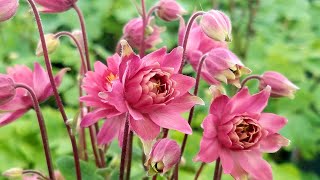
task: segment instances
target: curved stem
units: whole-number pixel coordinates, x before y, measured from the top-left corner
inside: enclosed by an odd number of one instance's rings
[[[197,17],[202,15],[206,12],[201,11],[197,11],[199,12],[194,13],[189,20],[187,26],[186,30],[184,34],[183,43],[183,55],[180,68],[179,71],[179,73],[182,73],[182,70],[185,62],[186,56],[186,49],[187,45],[190,32],[193,22],[195,21]]]
[[[152,13],[156,11],[159,7],[160,6],[155,6],[151,7],[147,14],[146,18],[147,16],[147,20],[148,19],[151,17]]]
[[[23,170],[22,174],[35,174],[46,180],[51,180],[49,178],[44,175],[40,172],[35,170]]]
[[[251,75],[247,77],[241,82],[241,88],[239,88],[237,92],[239,92],[241,89],[242,91],[242,89],[249,80],[256,79],[260,81],[261,80],[261,76],[259,75]]]
[[[81,29],[83,37],[84,45],[86,60],[87,67],[89,71],[91,70],[90,59],[89,51],[88,46],[88,42],[86,29],[85,22],[83,15],[80,9],[75,2],[73,5],[73,7],[77,13],[77,14],[79,18]]]
[[[142,35],[140,49],[139,54],[141,58],[145,56],[145,32],[148,19],[147,18],[146,14],[145,1],[143,0],[141,0],[142,12],[143,27],[142,28]]]
[[[130,180],[131,167],[132,155],[133,136],[133,132],[131,131],[130,130],[129,137],[128,146],[128,150],[127,165],[126,180]]]
[[[128,135],[129,129],[129,115],[127,112],[126,117],[123,138],[122,147],[121,158],[120,171],[119,180],[123,180],[124,178],[125,164],[127,148]]]
[[[220,159],[219,157],[216,161],[215,169],[214,174],[213,180],[220,180],[221,178],[222,169],[220,161]]]
[[[67,129],[68,133],[72,146],[74,159],[76,172],[77,176],[77,180],[81,180],[81,174],[79,157],[77,147],[76,140],[74,136],[71,131],[71,128],[66,123],[68,119],[66,113],[65,113],[63,105],[56,86],[52,71],[51,63],[49,57],[46,42],[42,25],[40,16],[36,6],[33,0],[27,0],[34,14],[37,25],[42,46],[45,62],[45,63],[50,81],[55,99],[59,110],[62,116]]]
[[[45,154],[47,165],[49,176],[51,180],[55,180],[54,172],[49,145],[47,132],[44,119],[43,120],[43,115],[42,115],[38,100],[34,91],[33,90],[33,89],[26,85],[22,84],[15,84],[15,88],[21,88],[26,89],[29,93],[33,102],[34,109],[37,115],[38,122],[40,130],[42,141],[43,146]]]
[[[205,163],[202,163],[200,167],[197,172],[195,177],[194,180],[197,180],[199,177],[202,171],[204,166],[205,166]]]
[[[201,76],[202,66],[207,56],[206,54],[202,56],[199,63],[197,71],[196,82],[194,90],[194,96],[197,96],[199,87],[200,78]],[[180,160],[183,155],[186,145],[187,140],[188,138],[188,134],[185,134],[183,140],[181,148],[181,155]],[[192,107],[189,113],[188,121],[189,125],[191,125],[193,117],[195,107]],[[175,179],[178,179],[178,177],[179,163],[177,163],[175,167],[173,177],[174,175]]]

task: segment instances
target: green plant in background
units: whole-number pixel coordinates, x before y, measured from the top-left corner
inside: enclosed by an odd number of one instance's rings
[[[274,179],[319,179],[319,166],[316,162],[319,158],[320,136],[316,135],[320,132],[320,123],[319,119],[320,111],[319,92],[320,68],[320,25],[316,18],[320,16],[320,3],[315,0],[298,0],[292,3],[282,0],[261,1],[257,0],[242,1],[238,0],[229,0],[217,1],[202,0],[198,1],[178,1],[189,13],[198,10],[208,10],[214,7],[226,12],[233,22],[232,41],[229,48],[249,67],[253,70],[253,74],[261,74],[266,70],[282,72],[300,88],[294,100],[284,98],[278,99],[271,99],[266,111],[275,113],[287,117],[289,121],[286,127],[281,130],[281,134],[291,140],[291,145],[278,152],[264,156],[273,168]],[[130,20],[138,16],[134,1],[122,0],[113,1],[97,0],[91,1],[79,0],[78,5],[83,11],[87,28],[91,61],[96,60],[102,61],[116,50],[117,43],[123,34],[122,30],[124,25]],[[36,169],[46,173],[45,161],[38,126],[33,112],[29,112],[16,122],[0,128],[0,171],[3,172],[12,167],[20,167],[26,169]],[[35,51],[38,42],[37,29],[26,2],[20,0],[20,6],[17,13],[13,19],[0,24],[0,41],[3,46],[0,50],[0,72],[5,73],[7,67],[17,64],[24,64],[31,67],[35,60],[43,65],[42,57],[35,57]],[[66,179],[76,179],[72,155],[72,149],[67,139],[68,136],[53,97],[41,105],[48,131],[54,167],[60,171]],[[50,56],[54,72],[64,67],[70,67],[71,71],[66,74],[59,91],[66,109],[67,117],[72,118],[78,114],[79,97],[78,86],[79,72],[81,65],[79,54],[72,43],[67,39],[61,39],[60,46]],[[193,179],[201,163],[195,163],[191,160],[197,154],[202,133],[200,125],[207,114],[212,95],[206,82],[201,80],[198,95],[205,101],[206,106],[196,106],[192,124],[193,135],[189,137],[180,166],[179,178],[186,179]],[[94,165],[90,139],[87,133],[87,151],[89,162],[81,162],[82,174],[82,179],[103,179],[106,175],[111,179],[118,179],[121,150],[116,142],[111,143],[105,158],[107,167],[98,169]],[[62,31],[72,31],[80,28],[75,11],[70,10],[59,14],[41,14],[43,24],[46,33],[50,33]],[[160,35],[163,41],[155,47],[159,48],[165,44],[170,50],[177,46],[177,32],[179,28],[179,21],[167,22],[155,18],[156,24],[161,27],[166,27],[166,31]],[[140,159],[143,152],[139,139],[135,137],[133,141],[131,179],[138,179],[146,175]],[[199,179],[210,179],[213,175],[214,164],[209,164],[204,166]],[[183,134],[170,130],[170,138],[177,140],[180,145],[183,139]],[[190,65],[186,65],[183,72],[195,78],[196,74]],[[247,84],[253,93],[258,86],[257,82],[251,81]],[[155,2],[147,0],[146,6],[151,7]],[[232,179],[231,175],[223,175],[221,179]],[[228,87],[227,92],[231,93],[236,90],[232,87]]]

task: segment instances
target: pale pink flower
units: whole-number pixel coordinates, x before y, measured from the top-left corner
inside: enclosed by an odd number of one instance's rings
[[[58,13],[66,11],[73,7],[73,5],[78,1],[76,0],[33,0],[38,4],[42,6],[42,8],[40,10],[41,12],[46,13]]]
[[[281,74],[277,72],[271,71],[267,71],[269,72],[265,72],[261,77],[259,88],[262,89],[266,87],[268,84],[271,88],[271,97],[288,97],[292,99],[294,98],[294,95],[295,93],[299,88],[284,76]]]
[[[181,153],[179,145],[174,141],[167,138],[163,138],[165,139],[161,139],[154,144],[151,151],[145,164],[149,169],[148,173],[149,175],[153,175],[157,173],[161,173],[161,174],[165,173],[169,170],[176,164],[179,162],[180,157]]]
[[[172,21],[177,19],[181,16],[187,12],[181,7],[181,5],[174,0],[161,0],[155,5],[159,8],[156,11],[157,16],[163,20],[168,21]]]
[[[213,10],[206,12],[202,17],[200,21],[200,25],[205,34],[209,37],[215,40],[220,41],[224,41],[228,42],[231,41],[231,31],[232,29],[231,22],[228,16],[222,12],[217,10]]]
[[[202,139],[200,145],[200,150],[194,160],[209,163],[214,161],[220,157],[224,173],[232,175],[236,180],[248,175],[254,179],[267,180],[272,179],[272,172],[271,167],[262,157],[262,153],[272,153],[278,151],[281,147],[289,145],[289,140],[285,138],[278,133],[281,128],[286,125],[287,119],[275,114],[262,112],[267,105],[271,90],[269,86],[260,92],[254,95],[250,95],[247,88],[243,89],[231,98],[223,95],[215,99],[211,105],[209,114],[202,123],[202,127],[204,130]]]
[[[47,72],[36,62],[34,65],[34,69],[33,73],[32,70],[26,66],[22,65],[17,65],[13,67],[9,67],[7,70],[7,75],[13,79],[15,83],[19,83],[27,85],[33,89],[37,97],[39,102],[44,102],[47,98],[53,94],[53,93]],[[33,107],[33,103],[30,97],[28,92],[24,89],[18,88],[16,91],[16,96],[9,102],[5,104],[0,106],[0,127],[10,123],[20,117]],[[58,87],[61,84],[62,78],[65,73],[68,69],[65,68],[59,72],[55,77],[55,81]]]
[[[40,175],[32,174],[34,175],[28,175],[26,174],[22,176],[22,180],[38,180],[42,178],[38,176]],[[56,179],[57,180],[65,180],[65,179],[60,172],[61,171],[56,171],[55,170],[54,175]]]
[[[4,75],[0,74],[0,106],[7,103],[13,99],[15,95],[16,94],[15,85],[12,79],[8,75]]]
[[[7,20],[14,16],[17,10],[19,5],[19,1],[17,0],[0,0],[0,22],[2,22]]]
[[[207,81],[209,84],[218,85],[219,81],[228,84],[232,84],[237,87],[240,88],[240,77],[243,75],[250,74],[251,70],[243,65],[243,64],[238,57],[229,50],[225,48],[215,48],[210,51],[203,64],[201,74],[203,79]]]
[[[128,42],[132,47],[137,49],[140,48],[141,44],[143,27],[143,23],[142,18],[135,18],[131,20],[124,26],[123,31],[123,38],[128,41]],[[147,24],[147,26],[145,32],[145,48],[148,49],[154,48],[156,45],[162,42],[160,35],[164,30],[164,28],[159,27],[154,23],[154,19],[152,16]]]

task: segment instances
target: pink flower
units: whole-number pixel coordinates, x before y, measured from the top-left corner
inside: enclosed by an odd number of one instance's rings
[[[223,13],[223,12],[216,10],[211,10],[203,15],[200,21],[200,25],[205,34],[209,37],[215,40],[220,41],[224,41],[228,42],[231,41],[231,31],[232,29],[231,22],[228,16]]]
[[[201,56],[207,53],[211,50],[217,48],[224,47],[222,48],[227,48],[227,43],[213,40],[206,35],[202,30],[200,26],[195,22],[194,22],[192,27],[190,33],[188,40],[186,51],[187,57],[188,60],[194,69],[194,70],[198,70],[197,69]],[[180,21],[179,36],[179,45],[182,45],[185,31],[185,23],[183,19],[181,17]]]
[[[18,8],[19,4],[18,0],[0,0],[0,22],[6,21],[7,20],[14,16]]]
[[[128,41],[129,44],[134,48],[140,48],[141,43],[141,39],[143,38],[142,34],[143,28],[143,23],[141,18],[135,18],[131,20],[124,26],[123,31],[123,38]],[[145,39],[146,49],[149,49],[153,48],[158,44],[162,42],[160,35],[160,33],[164,31],[164,29],[155,25],[153,16],[149,21],[146,30]]]
[[[15,85],[13,81],[9,76],[0,74],[0,106],[7,103],[13,99],[16,93],[15,86]]]
[[[286,78],[286,77],[279,73],[278,72],[268,71],[269,72],[265,72],[261,77],[259,88],[262,89],[269,85],[271,88],[271,97],[288,97],[292,99],[294,98],[294,95],[295,93],[299,88]]]
[[[40,176],[35,174],[31,175],[26,175],[28,174],[24,175],[23,174],[22,180],[38,180],[43,178],[38,177]],[[56,171],[55,170],[54,175],[56,179],[57,180],[65,180],[65,179],[60,172],[61,171]]]
[[[7,69],[7,75],[13,79],[15,83],[19,83],[27,85],[32,88],[35,92],[39,102],[44,102],[47,98],[53,94],[51,86],[48,75],[42,67],[38,63],[34,63],[34,72],[26,66],[22,65],[17,65],[14,67]],[[20,89],[16,89],[16,96],[9,102],[5,104],[0,106],[0,127],[10,123],[20,117],[33,107],[32,101],[27,91],[23,89],[19,88]],[[55,81],[58,87],[61,84],[62,78],[65,73],[68,69],[62,69],[55,77]]]
[[[43,7],[40,11],[46,13],[58,13],[66,11],[70,9],[77,1],[78,0],[35,0],[35,2]]]
[[[229,84],[232,84],[239,88],[240,88],[240,77],[245,74],[250,74],[251,70],[243,65],[242,63],[235,54],[233,54],[230,50],[223,48],[215,48],[210,51],[203,64],[201,74],[204,80],[205,80],[210,84],[216,85],[219,84],[219,81]]]
[[[204,131],[200,146],[200,150],[194,160],[209,163],[214,161],[220,157],[224,173],[232,175],[236,180],[249,174],[254,179],[268,180],[272,179],[272,173],[270,165],[261,157],[263,152],[272,153],[278,151],[281,147],[289,145],[289,140],[285,138],[278,133],[281,128],[287,123],[287,119],[275,114],[262,112],[267,105],[271,90],[269,86],[257,94],[250,95],[247,88],[243,89],[231,98],[223,95],[215,99],[211,105],[209,114],[202,123],[202,127]]]
[[[177,19],[186,12],[175,0],[160,0],[157,4],[158,8],[156,12],[157,16],[166,21],[172,21]]]
[[[161,174],[165,173],[169,170],[176,164],[179,162],[180,157],[181,153],[179,145],[174,141],[166,138],[165,139],[161,139],[153,145],[152,149],[145,164],[145,166],[149,167],[148,175],[153,175],[157,173],[161,173]]]
[[[200,98],[190,95],[188,91],[194,86],[195,82],[193,78],[179,74],[178,73],[181,61],[182,51],[181,47],[174,49],[171,53],[167,54],[165,48],[153,52],[141,59],[140,57],[134,54],[131,48],[126,41],[122,41],[123,50],[121,60],[117,54],[108,59],[109,68],[103,65],[95,64],[95,72],[88,72],[85,78],[83,86],[88,95],[80,99],[88,105],[96,108],[96,110],[88,114],[81,122],[81,126],[85,127],[91,125],[102,118],[107,118],[98,136],[98,142],[104,144],[109,142],[117,135],[121,139],[126,112],[130,113],[130,128],[140,137],[144,140],[151,140],[157,137],[160,131],[160,127],[177,130],[191,135],[192,130],[188,123],[181,117],[180,113],[187,111],[196,104],[203,104]],[[109,81],[110,70],[112,73],[113,81]],[[121,61],[120,66],[117,65]]]

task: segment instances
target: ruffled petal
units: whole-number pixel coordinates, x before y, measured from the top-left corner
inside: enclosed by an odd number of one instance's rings
[[[111,118],[108,118],[104,123],[101,129],[98,134],[97,138],[98,144],[107,144],[111,142],[114,138],[118,136],[121,130],[121,128],[125,122],[125,118],[123,115],[119,115]]]
[[[277,152],[280,148],[284,146],[288,146],[290,144],[290,140],[284,137],[279,134],[271,134],[273,135],[269,135],[260,141],[260,149],[262,152],[271,153]]]
[[[132,118],[130,118],[130,124],[131,128],[138,136],[144,140],[150,140],[154,139],[159,135],[160,131],[160,127],[151,120],[149,118],[145,117],[145,118],[139,120],[135,120]]]
[[[22,110],[18,110],[13,112],[9,112],[2,114],[0,114],[0,127],[4,126],[14,121],[15,120],[16,120],[26,113],[29,110],[27,109],[20,109]]]
[[[262,113],[259,120],[259,124],[270,133],[276,133],[286,125],[288,121],[286,118],[275,114],[269,113]]]
[[[207,163],[210,163],[214,161],[219,157],[220,147],[219,143],[218,143],[217,139],[208,139],[204,137],[201,139],[200,146],[200,150],[194,159],[194,161],[199,161]]]
[[[161,67],[167,67],[172,68],[174,69],[174,73],[178,73],[179,70],[181,65],[183,50],[183,48],[179,46],[180,47],[178,47],[174,49],[168,54],[167,53],[160,63]]]

